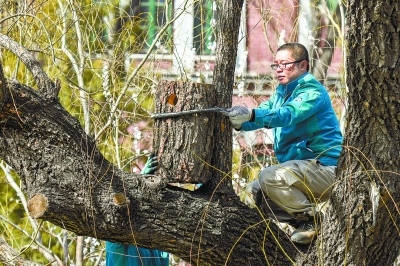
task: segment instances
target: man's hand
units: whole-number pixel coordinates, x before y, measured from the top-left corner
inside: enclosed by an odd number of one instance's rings
[[[235,107],[225,109],[225,110],[221,112],[226,116],[228,116],[232,124],[236,129],[240,128],[243,123],[249,121],[251,117],[252,111],[251,109],[241,106],[233,106]]]
[[[157,158],[154,153],[150,153],[150,154],[146,163],[140,173],[141,174],[152,174],[156,171],[158,164]]]

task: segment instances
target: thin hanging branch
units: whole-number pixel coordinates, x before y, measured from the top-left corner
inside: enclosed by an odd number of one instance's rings
[[[163,26],[155,37],[146,54],[139,64],[129,76],[127,79],[126,83],[123,88],[117,99],[111,109],[109,117],[107,121],[103,127],[96,133],[95,137],[96,141],[100,136],[111,124],[117,110],[118,105],[126,94],[126,92],[131,84],[132,81],[139,72],[139,71],[144,65],[152,52],[156,46],[158,41],[164,34],[167,30],[169,26],[173,25],[174,21],[187,11],[188,0],[186,0],[183,5],[183,7],[174,17],[174,18],[169,21]]]

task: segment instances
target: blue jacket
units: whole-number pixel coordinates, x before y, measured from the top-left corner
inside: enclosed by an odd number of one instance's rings
[[[249,131],[265,127],[274,129],[274,149],[277,159],[281,163],[291,160],[305,160],[317,158],[322,164],[329,166],[333,166],[337,165],[337,159],[341,151],[342,137],[338,120],[332,106],[330,97],[323,85],[318,81],[310,73],[306,73],[286,85],[278,85],[276,92],[268,101],[261,103],[259,107],[253,110],[253,122],[246,122],[242,124],[241,131]]]
[[[106,266],[169,266],[169,254],[165,252],[157,250],[141,248],[137,247],[133,245],[128,245],[106,241]]]

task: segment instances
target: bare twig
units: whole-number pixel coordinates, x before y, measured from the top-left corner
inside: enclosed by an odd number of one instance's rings
[[[94,265],[95,266],[99,266],[102,261],[102,258],[105,251],[105,249],[102,249],[98,255],[97,259]]]
[[[63,13],[63,23],[62,46],[62,50],[67,56],[71,62],[77,77],[79,89],[80,101],[81,102],[84,114],[84,124],[85,132],[89,135],[90,127],[90,122],[89,107],[87,99],[87,94],[84,88],[83,72],[85,59],[84,54],[82,43],[82,35],[78,16],[72,2],[69,1],[73,16],[73,22],[75,27],[77,44],[77,50],[78,58],[76,59],[73,54],[68,48],[66,39],[67,25],[66,20],[67,18],[66,13],[67,7],[64,7],[61,1],[58,2]]]
[[[82,236],[78,236],[76,240],[76,258],[75,262],[76,266],[83,266],[83,255],[84,237]]]
[[[49,32],[48,31],[43,23],[43,21],[36,16],[26,13],[17,13],[19,14],[12,15],[0,20],[0,24],[3,24],[5,21],[10,19],[14,17],[27,17],[25,16],[31,17],[37,20],[41,26],[42,29],[45,33],[49,43],[49,45],[47,46],[51,47],[50,51],[51,51],[53,63],[55,60],[55,56],[53,47]]]
[[[123,87],[121,92],[114,105],[112,106],[110,114],[108,119],[105,125],[96,133],[95,137],[96,141],[102,133],[110,126],[113,120],[113,118],[117,110],[117,108],[120,102],[125,95],[132,81],[139,71],[143,66],[149,57],[152,52],[158,41],[163,35],[170,25],[172,25],[176,19],[180,17],[183,13],[185,13],[187,8],[188,0],[186,0],[182,8],[179,13],[175,15],[173,19],[167,22],[158,33],[152,43],[143,59],[141,61],[135,69],[129,76],[127,79],[125,86]]]
[[[5,176],[9,185],[12,187],[17,194],[26,213],[28,213],[27,202],[24,194],[21,189],[18,185],[14,180],[11,174],[11,167],[6,164],[7,163],[1,162],[0,164],[0,168],[2,169]],[[33,217],[28,216],[29,221],[34,231],[37,231],[37,224],[34,219],[31,218]]]

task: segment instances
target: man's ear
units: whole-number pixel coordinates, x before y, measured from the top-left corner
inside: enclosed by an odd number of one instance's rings
[[[301,70],[307,70],[307,68],[308,62],[304,60],[305,61],[300,62],[300,66]]]

